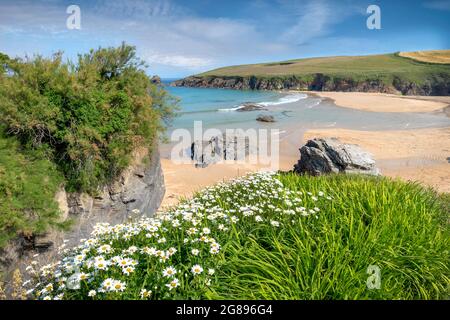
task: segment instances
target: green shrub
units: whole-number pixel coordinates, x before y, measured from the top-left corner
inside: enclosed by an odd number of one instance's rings
[[[2,76],[5,72],[7,68],[7,64],[9,60],[9,57],[6,55],[0,52],[0,76]]]
[[[65,227],[66,223],[60,220],[60,213],[55,199],[55,194],[64,179],[57,170],[56,166],[48,160],[44,159],[36,152],[21,153],[19,143],[13,138],[6,138],[0,135],[0,247],[4,246],[11,238],[21,235],[26,237],[45,232],[50,226]]]
[[[67,179],[67,189],[94,193],[98,188],[111,180],[128,165],[132,149],[142,146],[151,147],[159,133],[164,130],[164,121],[168,121],[173,115],[176,101],[163,90],[153,85],[146,74],[143,61],[137,58],[134,47],[123,44],[117,48],[101,48],[79,56],[77,63],[63,63],[61,53],[57,53],[51,59],[38,56],[32,59],[9,61],[10,75],[0,78],[0,122],[6,126],[6,132],[18,138],[26,150],[44,147]]]
[[[304,177],[291,174],[272,175],[260,173],[207,189],[155,219],[147,219],[114,226],[101,224],[96,227],[92,237],[76,248],[67,249],[62,261],[32,272],[37,283],[27,291],[32,297],[42,299],[444,299],[448,298],[449,268],[449,244],[448,212],[441,198],[437,194],[418,185],[381,178],[353,176]],[[367,269],[372,264],[381,269],[381,285],[379,289],[369,288]]]

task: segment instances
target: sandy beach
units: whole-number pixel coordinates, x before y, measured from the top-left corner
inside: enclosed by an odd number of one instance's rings
[[[314,92],[313,95],[325,98],[332,99],[337,106],[366,111],[375,112],[442,112],[444,108],[450,105],[450,97],[428,97],[406,96],[401,96],[389,94],[375,93],[349,92]],[[307,92],[302,92],[308,94],[312,94]]]
[[[280,170],[291,170],[299,157],[299,148],[309,139],[316,137],[338,137],[342,142],[358,144],[373,155],[383,175],[404,180],[417,181],[425,185],[430,186],[441,192],[450,192],[450,128],[406,130],[372,131],[365,131],[331,128],[310,130],[305,133],[294,128],[287,129],[289,133],[280,143]],[[166,193],[163,203],[163,207],[176,204],[180,198],[187,197],[207,186],[243,175],[249,172],[261,170],[264,166],[252,165],[232,165],[222,164],[212,165],[203,169],[199,169],[190,164],[175,165],[168,159],[162,159],[162,164],[166,185]],[[334,100],[338,106],[374,112],[441,112],[450,105],[450,97],[407,97],[374,93],[316,92],[312,94],[325,98]]]

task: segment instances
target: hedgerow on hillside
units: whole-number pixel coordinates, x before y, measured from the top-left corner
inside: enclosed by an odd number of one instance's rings
[[[107,299],[443,299],[448,298],[449,268],[449,232],[445,200],[432,191],[417,185],[388,179],[338,175],[317,178],[291,174],[257,173],[209,188],[159,216],[117,225],[100,224],[96,226],[90,239],[84,239],[76,248],[62,248],[62,260],[43,266],[32,263],[27,269],[33,279],[24,284],[30,298],[49,300],[54,299],[100,300]],[[381,272],[380,288],[368,287],[368,266],[377,266]]]

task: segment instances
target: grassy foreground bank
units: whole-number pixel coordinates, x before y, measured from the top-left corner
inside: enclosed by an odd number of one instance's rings
[[[27,269],[35,280],[25,285],[31,297],[42,299],[443,299],[448,298],[450,240],[448,222],[449,198],[417,185],[383,178],[372,178],[361,176],[331,176],[316,178],[285,174],[259,173],[209,188],[155,219],[145,219],[115,226],[98,225],[91,239],[84,240],[78,248],[64,249],[64,257],[61,261],[41,268],[33,264]],[[379,287],[368,272],[374,266],[380,270]]]

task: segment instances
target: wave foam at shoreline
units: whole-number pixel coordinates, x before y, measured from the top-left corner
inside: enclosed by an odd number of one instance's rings
[[[282,97],[275,101],[270,101],[266,102],[254,103],[256,104],[264,107],[275,106],[284,104],[293,103],[307,98],[308,96],[305,94],[292,94]],[[227,112],[236,111],[246,106],[240,105],[232,108],[222,108],[217,110],[217,111],[222,112]]]

